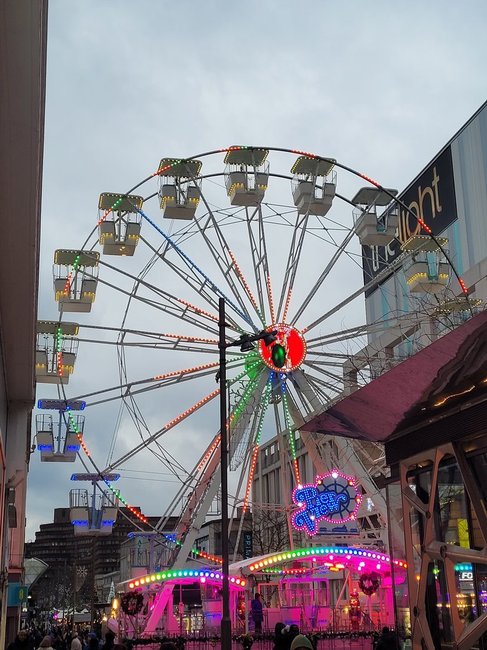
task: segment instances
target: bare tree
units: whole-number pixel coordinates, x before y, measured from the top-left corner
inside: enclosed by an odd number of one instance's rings
[[[271,510],[253,514],[253,523],[252,527],[253,537],[253,549],[254,555],[263,555],[269,553],[282,551],[289,548],[289,541],[288,526],[285,514],[278,511]]]

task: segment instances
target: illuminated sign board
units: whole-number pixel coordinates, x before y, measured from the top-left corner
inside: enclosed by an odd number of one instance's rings
[[[309,484],[296,487],[292,496],[293,501],[299,508],[292,516],[292,524],[295,529],[307,532],[310,536],[319,533],[319,522],[324,521],[337,526],[345,522],[356,519],[358,509],[362,500],[362,496],[359,491],[356,479],[336,470],[316,477],[314,484]]]
[[[411,185],[397,197],[408,207],[410,211],[424,221],[434,235],[438,235],[457,219],[457,214],[451,148],[447,147]],[[411,213],[399,206],[399,222],[396,239],[392,240],[388,246],[362,246],[362,252],[363,272],[365,284],[382,272],[402,253],[401,245],[414,235],[427,234]],[[377,286],[365,292],[366,297],[376,290]]]
[[[462,581],[473,581],[473,572],[471,571],[463,571],[459,573],[459,580]]]

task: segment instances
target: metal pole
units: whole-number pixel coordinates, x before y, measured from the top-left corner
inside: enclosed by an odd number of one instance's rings
[[[223,298],[219,298],[219,349],[220,353],[219,360],[220,402],[220,432],[221,440],[220,444],[221,454],[221,496],[222,500],[221,511],[222,564],[223,575],[222,588],[221,646],[222,650],[231,650],[231,627],[229,593],[229,551],[228,528],[228,440],[227,417],[227,406],[226,402],[227,396],[226,369],[225,302]]]

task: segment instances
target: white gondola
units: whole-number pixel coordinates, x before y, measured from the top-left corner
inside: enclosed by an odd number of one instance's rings
[[[195,160],[183,161],[176,159],[165,158],[160,161],[159,168],[159,194],[160,206],[163,211],[163,217],[169,219],[190,220],[194,218],[201,197],[201,181],[199,177],[202,165],[201,161]]]
[[[399,221],[399,209],[396,203],[391,204],[392,196],[397,196],[397,190],[393,189],[382,190],[371,187],[365,187],[360,189],[351,201],[356,207],[353,212],[355,231],[362,245],[371,246],[386,246],[391,242],[396,233]],[[378,207],[385,208],[380,214],[377,210]]]
[[[291,170],[293,174],[292,187],[293,201],[299,213],[320,216],[325,216],[330,209],[336,192],[336,173],[333,168],[335,160],[321,160],[301,155],[296,161]]]
[[[225,182],[227,193],[233,206],[256,207],[262,202],[268,185],[269,171],[269,164],[265,162],[269,151],[265,149],[237,149],[232,149],[226,154]]]
[[[87,489],[74,489],[70,491],[70,520],[73,525],[75,536],[105,536],[111,534],[117,517],[118,507],[118,499],[114,495],[109,497],[104,494],[98,495],[94,494],[90,495]]]
[[[71,416],[71,418],[54,423],[51,415],[43,414],[36,416],[36,428],[37,448],[40,452],[42,462],[75,462],[77,454],[80,448],[80,443],[76,434],[76,430],[82,433],[84,425],[84,416]]]
[[[37,326],[36,349],[36,382],[56,384],[68,384],[70,376],[73,372],[79,343],[76,337],[78,333],[79,326],[74,323],[51,321],[38,321]]]
[[[143,197],[135,195],[127,195],[105,192],[100,195],[98,204],[99,214],[98,228],[99,232],[99,242],[103,247],[103,254],[110,255],[133,256],[140,237],[141,227],[141,216],[139,212],[143,204]]]
[[[450,275],[450,267],[439,247],[446,248],[449,239],[437,237],[434,239],[427,235],[414,235],[401,245],[403,251],[411,253],[411,259],[404,264],[405,277],[410,292],[415,293],[421,292],[434,294],[441,293],[448,283]]]
[[[395,203],[390,203],[397,194],[397,190],[390,189],[380,190],[374,187],[362,187],[353,198],[352,202],[356,207],[353,211],[353,217],[356,233],[362,246],[386,246],[394,239],[399,223],[399,206]],[[378,214],[377,207],[384,209]]]
[[[55,250],[53,270],[55,298],[59,306],[59,311],[72,312],[90,312],[95,299],[98,280],[98,266],[100,254],[98,252],[69,250]]]

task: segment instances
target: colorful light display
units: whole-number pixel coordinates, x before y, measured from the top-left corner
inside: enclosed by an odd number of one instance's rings
[[[212,582],[210,581],[220,582],[224,579],[221,572],[209,570],[182,569],[180,570],[172,570],[150,574],[141,577],[128,583],[128,588],[131,590],[157,583],[161,583],[166,581],[189,582],[194,581],[196,577],[202,582]],[[246,585],[245,579],[233,576],[231,576],[228,581],[235,587],[243,589]]]
[[[251,573],[265,572],[268,567],[279,565],[290,562],[301,561],[308,561],[317,562],[322,560],[326,566],[334,566],[338,563],[342,565],[351,562],[358,567],[372,564],[383,563],[390,566],[391,557],[378,551],[349,547],[313,547],[311,548],[306,548],[283,551],[264,558],[249,565],[249,569]],[[406,569],[408,564],[402,560],[394,559],[393,564],[398,567]]]
[[[318,523],[323,520],[332,523],[340,524],[356,518],[362,497],[358,490],[356,479],[336,470],[316,477],[314,484],[309,484],[295,488],[292,496],[293,502],[301,508],[292,515],[292,526],[299,531],[306,531],[310,536],[319,532]]]

